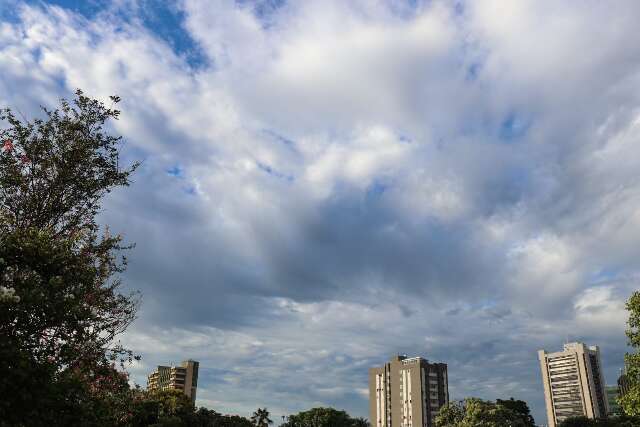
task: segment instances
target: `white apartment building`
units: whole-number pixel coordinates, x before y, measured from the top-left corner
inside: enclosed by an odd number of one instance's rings
[[[606,398],[604,378],[602,372],[599,348],[595,346],[589,347],[582,343],[565,343],[563,351],[551,353],[542,350],[538,351],[543,381],[547,414],[549,427],[555,427],[566,418],[578,416],[585,416],[592,419],[606,417],[608,413],[608,403]]]

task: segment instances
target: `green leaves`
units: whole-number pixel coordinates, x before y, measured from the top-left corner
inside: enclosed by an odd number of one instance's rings
[[[289,415],[287,422],[281,425],[281,427],[359,427],[363,425],[362,419],[353,419],[344,411],[340,411],[333,408],[326,408],[320,407],[304,411],[294,415]],[[368,425],[368,422],[364,422]]]
[[[574,417],[566,419],[559,424],[559,427],[637,427],[639,424],[639,420],[625,416],[621,416],[619,417],[611,417],[604,419],[589,419],[586,417]]]
[[[634,292],[628,300],[626,304],[626,308],[629,313],[628,326],[626,333],[629,340],[629,345],[635,348],[640,347],[640,292]]]
[[[534,426],[532,418],[528,417],[529,410],[525,402],[511,399],[507,401],[500,400],[496,403],[475,398],[466,398],[464,402],[450,403],[441,408],[436,419],[436,427],[473,427],[477,426],[490,427],[525,427]]]
[[[0,420],[20,426],[25,419],[34,425],[114,425],[129,395],[128,383],[112,363],[118,361],[122,364],[133,359],[133,354],[114,340],[135,319],[137,296],[120,294],[118,273],[124,270],[121,238],[102,230],[95,220],[103,196],[115,187],[128,185],[130,175],[138,164],[122,170],[119,164],[120,137],[111,135],[103,129],[108,121],[119,117],[119,111],[108,108],[78,91],[72,103],[62,100],[60,109],[53,111],[43,109],[45,117],[28,122],[17,119],[9,109],[0,111],[0,141],[4,141],[0,156],[0,357],[8,361],[7,372],[0,380],[0,394],[4,399],[0,408]],[[16,383],[26,391],[16,394]]]
[[[637,350],[633,353],[626,353],[625,360],[626,371],[624,375],[624,379],[627,385],[621,397],[619,397],[619,402],[625,414],[632,416],[640,416],[640,354],[637,349],[640,347],[640,292],[635,291],[626,302],[626,307],[629,313],[628,326],[626,333],[629,345]]]
[[[114,187],[129,185],[129,175],[138,167],[137,162],[125,169],[119,168],[119,147],[122,137],[110,135],[104,128],[109,120],[116,120],[121,112],[105,107],[101,101],[88,98],[79,89],[72,103],[62,99],[60,109],[53,111],[43,109],[47,118],[24,122],[16,118],[8,108],[0,112],[0,121],[8,123],[9,127],[0,130],[0,140],[11,141],[11,149],[4,149],[0,154],[0,210],[4,215],[3,227],[10,229],[33,227],[40,229],[49,228],[66,235],[74,229],[95,228],[94,218],[99,210],[102,197]],[[112,101],[119,102],[119,97],[112,97]]]
[[[269,413],[267,408],[259,408],[251,415],[251,421],[255,427],[267,427],[274,422],[269,418]]]

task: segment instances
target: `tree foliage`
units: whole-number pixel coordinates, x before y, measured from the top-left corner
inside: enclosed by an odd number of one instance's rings
[[[138,390],[133,390],[129,406],[124,417],[120,420],[118,425],[134,427],[152,426],[157,427],[163,426],[186,427],[255,427],[249,419],[236,415],[223,415],[213,410],[202,407],[196,409],[190,398],[178,390],[164,390],[151,392]]]
[[[589,419],[586,417],[574,417],[566,419],[559,424],[559,427],[636,427],[640,426],[640,419],[634,417],[624,416],[613,417],[602,419]]]
[[[120,237],[99,226],[96,220],[102,198],[115,187],[128,185],[130,175],[138,164],[122,169],[119,164],[120,137],[113,136],[104,129],[108,121],[118,118],[119,112],[83,95],[80,90],[72,103],[63,100],[59,109],[52,111],[43,108],[45,119],[19,120],[9,108],[0,112],[0,197],[0,358],[5,369],[0,382],[0,424],[22,425],[26,419],[33,425],[115,425],[128,403],[124,395],[130,393],[126,376],[114,367],[132,360],[133,354],[115,341],[135,317],[137,302],[135,295],[121,295],[118,275],[126,265]]]
[[[213,423],[211,427],[253,427],[253,423],[246,418],[236,415],[225,415],[220,417]]]
[[[368,420],[364,418],[360,417],[353,419],[352,424],[353,427],[370,427],[370,424]]]
[[[521,400],[516,400],[512,397],[507,400],[497,399],[496,402],[497,405],[502,406],[510,410],[515,413],[517,417],[519,417],[525,427],[535,427],[535,421],[526,402]]]
[[[157,401],[158,411],[158,417],[161,419],[175,417],[183,419],[194,412],[194,405],[190,398],[184,394],[181,390],[165,390],[151,393],[151,399]]]
[[[441,408],[436,419],[436,427],[472,427],[476,426],[491,427],[528,427],[535,424],[529,424],[530,412],[525,402],[512,400],[493,402],[483,400],[475,398],[468,398],[461,402],[456,402],[450,403]]]
[[[367,426],[370,424],[361,418],[352,418],[344,411],[340,411],[333,408],[328,408],[318,407],[289,416],[287,420],[281,427],[360,427]]]
[[[251,422],[257,427],[267,427],[274,422],[269,418],[269,413],[267,408],[259,408],[251,415]]]
[[[626,307],[629,313],[628,326],[626,333],[628,340],[628,344],[636,350],[632,353],[626,353],[625,358],[626,371],[625,376],[626,385],[625,391],[619,399],[620,404],[625,414],[632,416],[640,416],[640,350],[640,311],[640,292],[636,291],[631,296],[626,303]]]

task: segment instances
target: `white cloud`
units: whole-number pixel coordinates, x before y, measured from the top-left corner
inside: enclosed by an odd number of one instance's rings
[[[574,305],[576,312],[576,320],[580,327],[585,329],[590,328],[601,331],[606,334],[609,331],[615,331],[622,332],[626,324],[627,315],[625,309],[625,296],[621,295],[615,295],[615,288],[610,285],[607,286],[595,287],[587,289],[580,294],[576,299]]]
[[[529,303],[531,298],[535,298],[544,304],[551,300],[561,300],[568,295],[572,295],[584,282],[584,277],[577,258],[575,250],[559,236],[544,234],[525,241],[513,248],[509,253],[509,257],[515,268],[512,284],[517,293],[522,293]]]
[[[461,3],[461,11],[446,2],[432,2],[411,7],[395,2],[328,1],[287,3],[261,17],[248,2],[183,0],[176,5],[185,12],[185,30],[209,60],[194,68],[137,19],[123,22],[116,11],[88,20],[62,8],[20,5],[17,21],[0,23],[0,101],[29,115],[79,86],[102,99],[113,93],[121,95],[123,115],[115,129],[126,136],[125,158],[146,160],[132,187],[109,198],[104,218],[138,244],[125,280],[145,292],[145,305],[125,340],[146,357],[132,372],[141,382],[150,366],[191,357],[202,360],[202,400],[223,411],[247,412],[264,403],[280,414],[320,404],[342,405],[358,415],[366,415],[366,369],[395,352],[414,352],[449,362],[453,396],[526,397],[539,418],[543,412],[534,350],[559,346],[567,333],[603,346],[609,374],[617,372],[624,343],[624,297],[637,286],[639,218],[638,168],[640,44],[635,42],[637,2],[619,2],[614,6],[591,2],[581,7],[554,3],[485,1]],[[182,177],[171,177],[166,171],[179,165]]]

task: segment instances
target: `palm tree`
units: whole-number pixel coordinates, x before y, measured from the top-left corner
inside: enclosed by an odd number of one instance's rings
[[[252,423],[257,427],[267,427],[274,422],[269,418],[269,413],[267,408],[261,409],[263,408],[259,408],[252,414],[251,419]]]

